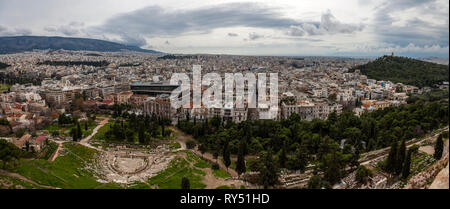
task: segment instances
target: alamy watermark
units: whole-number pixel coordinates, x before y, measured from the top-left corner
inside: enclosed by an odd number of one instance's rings
[[[191,86],[190,77],[185,73],[177,73],[173,74],[170,80],[170,85],[181,85],[173,91],[170,98],[172,107],[176,109],[183,107],[184,108],[198,108],[204,107],[207,108],[219,108],[240,109],[245,108],[245,103],[250,108],[259,108],[259,119],[275,119],[278,113],[278,73],[270,73],[269,83],[267,85],[267,78],[266,73],[257,73],[257,77],[252,73],[247,73],[244,75],[241,73],[225,73],[225,85],[223,85],[222,78],[218,73],[207,73],[202,78],[200,65],[193,65],[192,79],[193,81]],[[202,86],[209,87],[202,92]],[[192,104],[191,101],[191,91],[192,93]],[[247,85],[247,91],[244,90]]]

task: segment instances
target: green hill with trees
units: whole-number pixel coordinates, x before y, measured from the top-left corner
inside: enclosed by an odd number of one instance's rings
[[[443,81],[448,81],[449,73],[448,66],[404,57],[388,56],[384,56],[366,64],[355,67],[351,71],[358,69],[362,72],[361,73],[371,79],[382,80],[388,80],[397,83],[401,83],[421,87],[429,86],[430,87]]]

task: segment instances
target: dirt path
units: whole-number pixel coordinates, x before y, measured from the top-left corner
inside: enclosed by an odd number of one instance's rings
[[[111,118],[107,118],[102,121],[94,128],[92,133],[88,136],[84,138],[80,141],[80,143],[87,144],[92,137],[97,133],[99,129],[103,127],[109,120]]]
[[[106,124],[107,124],[110,119],[111,118],[107,118],[102,121],[95,127],[90,135],[82,139],[79,143],[79,144],[98,151],[103,151],[102,149],[95,147],[89,144],[89,142],[94,135],[97,134],[98,130],[104,126]]]
[[[227,168],[222,161],[214,159],[213,155],[210,153],[205,153],[202,155],[198,149],[198,146],[196,146],[194,150],[191,150],[193,153],[200,157],[202,157],[212,162],[217,162],[218,163],[220,168],[226,171],[233,177],[238,177],[238,176],[237,172],[233,169],[229,168],[227,170]],[[188,135],[177,129],[173,127],[170,127],[170,129],[178,134],[177,141],[181,144],[182,148],[184,143],[184,147],[186,147],[185,143],[189,140],[195,140],[191,137],[193,136]]]
[[[232,179],[224,179],[216,177],[215,177],[211,168],[206,168],[202,170],[206,172],[206,174],[204,177],[202,182],[206,185],[206,188],[204,189],[215,189],[220,186],[227,186],[231,187],[238,188],[242,185],[246,186],[245,185],[245,184],[242,180]]]
[[[16,178],[21,180],[38,186],[43,188],[50,189],[56,189],[58,188],[50,186],[44,185],[38,184],[38,183],[16,173],[14,173],[4,170],[0,169],[0,175],[4,175],[9,177]]]
[[[50,162],[52,162],[58,157],[59,153],[59,152],[62,148],[62,143],[60,142],[56,142],[58,143],[58,147],[49,159]]]

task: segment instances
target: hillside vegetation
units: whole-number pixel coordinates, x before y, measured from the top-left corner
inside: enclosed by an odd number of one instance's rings
[[[3,69],[8,67],[11,66],[5,63],[0,62],[0,69]]]
[[[351,70],[359,69],[361,73],[371,79],[382,80],[388,80],[397,83],[401,83],[421,87],[430,86],[430,87],[443,81],[448,81],[449,73],[448,66],[418,60],[404,57],[384,56],[366,64],[355,67]]]
[[[15,37],[0,37],[0,54],[9,53],[17,53],[35,50],[60,50],[60,49],[76,51],[87,51],[110,52],[131,51],[149,53],[162,53],[157,51],[144,49],[140,48],[136,46],[130,46],[112,42],[108,41],[94,39],[80,38],[56,37],[34,36],[17,36]]]

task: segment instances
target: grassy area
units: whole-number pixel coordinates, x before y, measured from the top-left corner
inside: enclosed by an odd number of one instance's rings
[[[94,155],[98,152],[80,145],[73,144],[69,142],[64,144],[64,153],[61,157],[60,155],[53,163],[43,159],[37,159],[33,160],[27,159],[21,159],[19,164],[13,171],[32,180],[40,184],[54,186],[60,188],[69,188],[73,189],[96,188],[100,187],[107,188],[120,188],[119,185],[112,183],[104,184],[97,181],[93,173],[85,168],[87,163],[93,163]]]
[[[141,182],[137,181],[127,187],[129,189],[149,189],[151,188],[148,184]]]
[[[220,186],[215,189],[237,189],[234,187],[228,186],[226,185],[222,185],[224,186]]]
[[[198,172],[201,170],[190,168],[189,163],[185,158],[178,157],[170,162],[169,166],[166,170],[162,171],[157,175],[149,179],[149,184],[153,185],[157,185],[161,189],[177,189],[181,188],[181,178],[186,177],[189,179],[191,188],[196,189],[202,189],[207,186],[201,183],[204,173]]]
[[[200,168],[211,168],[211,164],[203,160],[201,160],[194,164],[195,167]]]
[[[22,180],[7,176],[1,175],[0,176],[0,189],[40,189],[42,188],[38,186]]]
[[[49,140],[47,147],[44,149],[48,149],[47,150],[45,154],[41,159],[48,160],[56,150],[58,148],[58,144],[54,142],[50,141]]]
[[[181,148],[181,147],[180,143],[176,142],[172,142],[174,143],[169,144],[169,147],[174,150]]]
[[[411,168],[409,177],[416,175],[421,172],[435,162],[435,160],[432,155],[429,155],[425,153],[420,152],[411,156]]]
[[[76,125],[73,124],[69,125],[61,125],[56,124],[52,125],[49,125],[44,128],[44,130],[46,130],[51,134],[55,131],[59,131],[59,134],[65,136],[70,136],[70,132],[72,128],[76,128]],[[84,138],[92,133],[94,128],[98,125],[95,121],[91,120],[89,120],[88,123],[88,130],[85,130],[85,127],[84,122],[80,122],[80,126],[82,130],[83,136]]]
[[[7,92],[10,87],[11,89],[12,85],[8,84],[0,84],[0,93]]]
[[[96,118],[97,117],[101,117],[106,118],[111,116],[112,115],[98,113],[95,113]]]
[[[102,141],[106,141],[105,134],[109,129],[110,131],[110,128],[113,124],[114,122],[112,121],[110,121],[107,123],[97,131],[97,132],[92,138],[92,140]]]
[[[231,177],[230,174],[229,174],[225,171],[221,169],[217,169],[219,170],[213,170],[213,175],[218,178],[229,178]]]

